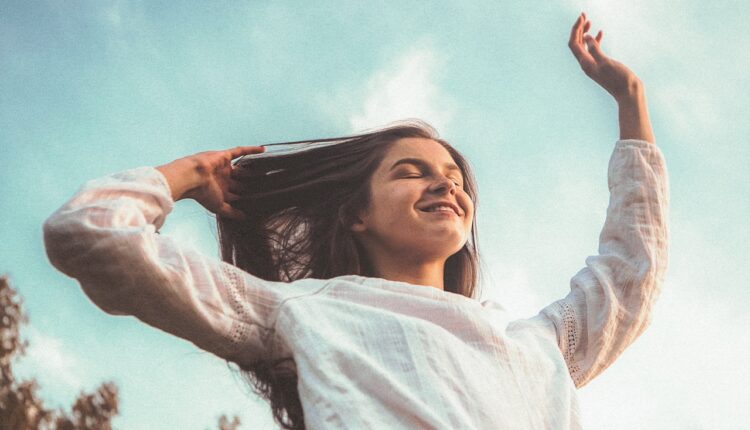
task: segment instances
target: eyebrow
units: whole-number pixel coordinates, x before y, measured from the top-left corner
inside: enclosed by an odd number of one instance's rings
[[[429,167],[428,163],[421,159],[415,158],[404,158],[395,162],[391,167],[389,171],[393,170],[400,165],[409,164],[426,169]],[[462,173],[460,168],[456,165],[452,163],[445,163],[444,166],[447,170],[454,170]]]

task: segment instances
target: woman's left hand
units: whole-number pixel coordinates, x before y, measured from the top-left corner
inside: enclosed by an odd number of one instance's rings
[[[239,146],[228,150],[210,151],[202,152],[175,160],[167,164],[156,167],[166,177],[174,202],[188,197],[193,199],[211,212],[221,216],[237,220],[245,220],[247,217],[245,213],[233,207],[230,203],[241,198],[230,189],[238,190],[242,188],[242,184],[232,179],[231,174],[233,167],[231,160],[245,155],[261,153],[265,151],[265,147],[255,146]]]
[[[600,44],[602,37],[602,31],[598,32],[596,38],[586,33],[589,29],[591,22],[587,20],[585,13],[582,13],[572,28],[569,42],[569,46],[584,72],[588,76],[613,96],[618,102],[625,97],[633,95],[633,91],[641,88],[641,82],[633,72],[623,64],[606,56],[601,49]]]

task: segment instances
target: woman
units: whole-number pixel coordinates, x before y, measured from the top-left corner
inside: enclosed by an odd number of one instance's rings
[[[141,167],[91,181],[44,223],[45,242],[52,265],[78,280],[89,298],[110,314],[129,314],[237,364],[271,404],[277,422],[285,428],[424,428],[455,429],[521,428],[580,429],[575,390],[606,369],[646,327],[666,270],[668,186],[664,161],[650,130],[642,84],[627,67],[607,57],[600,49],[601,32],[594,38],[587,34],[590,24],[583,13],[572,28],[569,46],[585,73],[612,95],[619,106],[620,134],[610,161],[608,177],[611,196],[597,256],[586,258],[586,266],[571,279],[571,292],[529,319],[510,321],[499,305],[475,300],[478,274],[474,219],[476,200],[474,180],[466,160],[422,122],[405,123],[355,136],[290,144],[292,151],[271,153],[258,146],[195,154],[158,167]],[[212,260],[157,234],[175,201],[191,197],[218,216],[223,261]]]

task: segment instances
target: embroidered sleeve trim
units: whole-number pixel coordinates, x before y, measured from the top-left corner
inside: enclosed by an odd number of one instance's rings
[[[562,321],[562,331],[559,335],[563,356],[567,365],[571,377],[576,385],[578,386],[581,379],[580,371],[580,367],[575,361],[575,353],[579,344],[580,332],[575,310],[571,304],[564,300],[556,302],[558,312]]]
[[[237,316],[233,320],[228,336],[229,343],[227,347],[227,352],[234,353],[240,350],[241,346],[247,343],[248,337],[257,335],[257,333],[251,333],[251,326],[257,327],[261,333],[261,341],[265,343],[272,330],[259,324],[253,324],[248,322],[250,318],[246,303],[242,298],[243,295],[241,287],[245,283],[240,274],[237,270],[233,270],[231,265],[222,262],[221,267],[222,272],[228,281],[227,286],[227,290],[230,306]]]

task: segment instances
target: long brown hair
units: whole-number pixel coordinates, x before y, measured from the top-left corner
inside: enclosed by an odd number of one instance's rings
[[[296,142],[280,143],[298,150],[264,157],[248,157],[237,161],[232,176],[243,184],[242,198],[231,204],[249,215],[246,221],[238,221],[217,217],[221,256],[223,260],[265,280],[289,282],[305,278],[327,279],[350,274],[373,276],[374,272],[362,247],[349,229],[361,209],[367,208],[370,202],[370,179],[390,147],[400,138],[415,137],[433,139],[446,148],[463,173],[464,189],[477,208],[476,183],[468,162],[447,142],[439,138],[434,128],[421,120],[406,120],[375,130],[351,136]],[[287,361],[264,361],[240,367],[243,375],[251,384],[256,392],[269,402],[276,422],[284,429],[304,429],[303,412],[297,389],[297,373]],[[476,222],[472,222],[471,236],[462,249],[447,259],[444,272],[445,291],[472,298],[478,295],[479,274]]]

